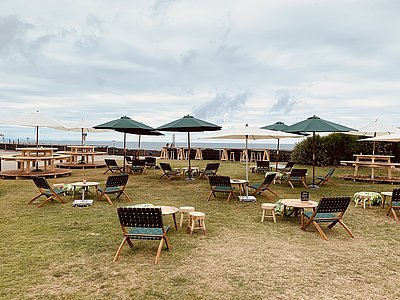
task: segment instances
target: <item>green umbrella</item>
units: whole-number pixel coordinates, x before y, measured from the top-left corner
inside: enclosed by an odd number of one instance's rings
[[[260,128],[269,130],[278,131],[287,132],[286,130],[289,126],[282,122],[278,121],[276,123],[262,127]],[[277,153],[276,163],[275,168],[276,166],[276,171],[278,171],[279,153],[280,155],[279,147],[280,149],[280,140],[281,139],[277,138],[277,144],[276,155]],[[304,135],[308,135],[307,134],[299,132],[295,132],[298,134]]]
[[[109,129],[124,133],[124,159],[126,156],[126,133],[135,134],[139,135],[139,148],[140,146],[140,135],[162,135],[162,133],[158,132],[153,128],[140,122],[134,120],[126,116],[121,117],[121,118],[114,120],[98,125],[97,125],[92,128],[99,129]],[[125,168],[125,158],[123,164]]]
[[[219,130],[223,127],[201,120],[193,117],[193,116],[188,115],[181,118],[161,126],[160,126],[155,129],[160,131],[183,132],[187,132],[188,138],[188,169],[189,177],[191,180],[191,173],[190,150],[190,132],[194,132],[215,131]]]
[[[279,131],[286,131],[284,130],[288,127],[290,127],[284,123],[279,121],[279,122],[262,127],[261,128],[261,129],[265,129]]]
[[[315,147],[315,132],[345,132],[354,130],[354,129],[335,123],[322,119],[314,115],[305,120],[299,122],[287,127],[285,130],[287,132],[312,132],[313,134],[313,175],[313,183],[310,187],[314,188],[318,187],[315,184],[315,164],[316,160]]]

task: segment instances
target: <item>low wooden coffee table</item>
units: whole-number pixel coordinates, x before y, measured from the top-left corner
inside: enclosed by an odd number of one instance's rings
[[[96,196],[98,195],[97,186],[101,183],[97,182],[92,182],[83,181],[79,182],[75,182],[70,184],[74,187],[74,188],[72,196],[73,199],[75,194],[75,189],[76,187],[80,187],[82,190],[82,199],[80,200],[84,201],[85,199],[85,192],[89,190],[90,187],[95,187],[96,192]]]
[[[314,211],[318,204],[316,201],[302,201],[299,199],[282,199],[281,202],[283,206],[282,218],[281,218],[283,221],[286,211],[286,207],[290,207],[294,208],[294,215],[296,216],[299,211],[300,213],[300,218],[301,226],[305,225],[304,224],[304,209],[308,208],[312,208]]]
[[[179,208],[171,206],[154,206],[161,208],[162,214],[163,215],[167,215],[172,214],[173,219],[176,231],[177,230],[178,230],[176,219],[176,213],[179,212]]]

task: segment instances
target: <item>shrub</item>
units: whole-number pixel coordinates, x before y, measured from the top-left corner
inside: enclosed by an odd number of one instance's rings
[[[327,165],[339,165],[341,160],[354,160],[353,154],[357,153],[372,154],[373,142],[360,142],[358,141],[360,137],[338,133],[333,133],[325,136],[315,135],[316,165],[324,166]],[[312,164],[313,137],[311,136],[298,143],[296,143],[291,156],[291,159],[296,162],[302,164]],[[397,153],[399,146],[392,143],[377,142],[375,152],[381,155],[394,155],[391,153]]]

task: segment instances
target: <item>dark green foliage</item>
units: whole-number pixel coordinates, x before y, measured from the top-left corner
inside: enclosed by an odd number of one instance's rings
[[[322,166],[331,165],[329,166],[339,165],[341,160],[354,160],[353,154],[359,153],[368,154],[372,154],[373,144],[372,142],[359,142],[359,136],[348,135],[339,133],[333,133],[326,136],[315,135],[316,165]],[[295,145],[294,149],[291,156],[292,160],[298,163],[312,165],[313,136],[310,136]],[[392,143],[382,142],[377,142],[376,145],[375,153],[382,155],[391,155],[398,151],[398,146]]]

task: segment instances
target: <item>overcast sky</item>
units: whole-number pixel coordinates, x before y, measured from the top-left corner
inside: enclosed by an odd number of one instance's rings
[[[156,127],[188,114],[228,128],[246,124],[260,127],[279,121],[291,124],[314,115],[354,128],[360,127],[376,119],[400,127],[399,109],[400,81],[400,0],[266,0],[262,1],[244,0],[155,0],[83,0],[0,0],[0,83],[1,121],[38,110],[58,120],[73,121],[83,118],[96,125],[125,115],[151,126]],[[34,137],[32,129],[1,126],[0,130],[7,137]],[[48,137],[58,137],[61,133],[51,130]]]

